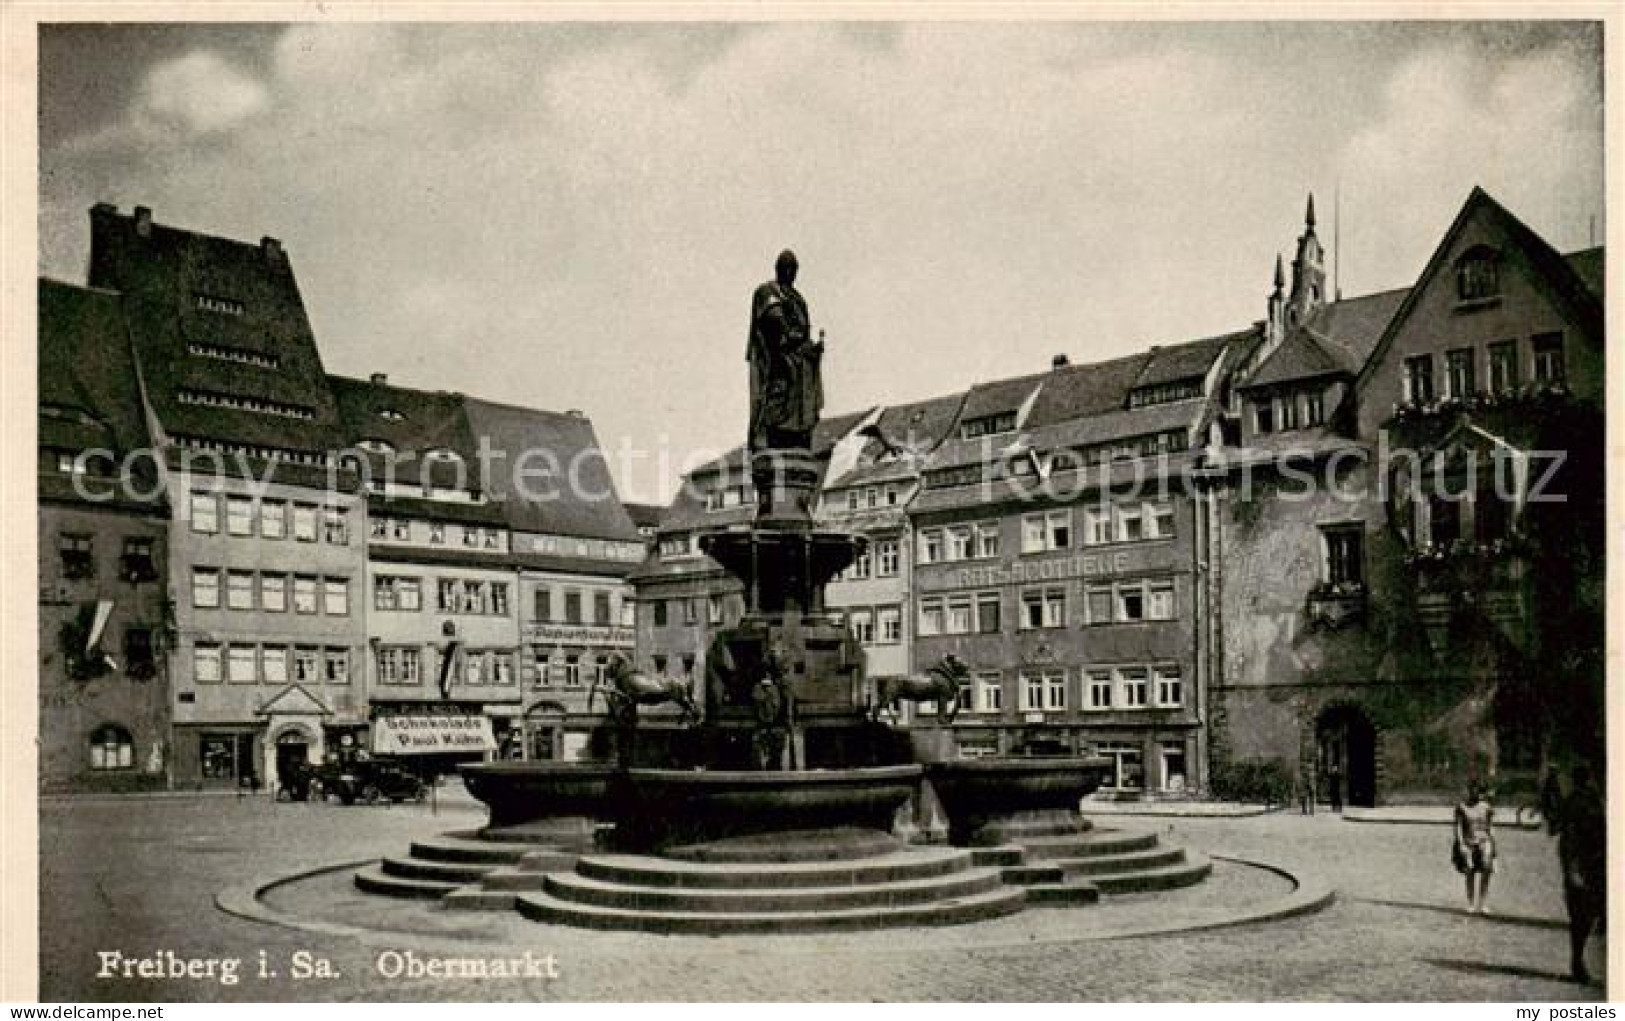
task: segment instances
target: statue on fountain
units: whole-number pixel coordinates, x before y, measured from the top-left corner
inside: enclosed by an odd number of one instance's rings
[[[882,676],[873,678],[875,691],[872,719],[878,722],[883,709],[889,709],[894,722],[898,719],[901,702],[907,700],[917,703],[934,702],[936,706],[938,723],[951,724],[958,714],[960,686],[969,678],[969,667],[950,651],[926,673],[902,676]]]
[[[775,641],[769,648],[761,667],[761,674],[751,693],[752,706],[757,723],[751,737],[756,768],[760,770],[775,770],[784,768],[784,756],[794,722],[794,696],[788,681],[788,655],[781,641]]]
[[[774,280],[759,285],[753,296],[747,358],[750,368],[750,418],[747,445],[752,452],[771,449],[808,449],[823,405],[821,363],[824,347],[823,340],[812,341],[808,305],[793,285],[799,268],[795,253],[785,249],[776,260]]]
[[[595,679],[589,691],[589,713],[598,691],[603,690],[611,717],[623,728],[635,726],[638,707],[673,702],[681,709],[680,723],[700,719],[701,713],[685,679],[664,676],[652,676],[634,671],[625,654],[613,653],[604,680]]]

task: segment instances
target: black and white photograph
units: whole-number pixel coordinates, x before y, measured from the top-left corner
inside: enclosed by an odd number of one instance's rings
[[[94,7],[37,3],[6,13],[7,52],[36,56],[6,111],[8,219],[7,326],[6,780],[8,916],[31,899],[32,954],[8,952],[6,1000],[51,1002],[1425,1002],[1597,1004],[1608,1000],[1608,562],[1607,270],[1610,5],[1430,5],[1423,14],[1284,4],[1234,21],[1176,5],[1149,19],[1124,7],[699,5],[542,8],[371,4]]]

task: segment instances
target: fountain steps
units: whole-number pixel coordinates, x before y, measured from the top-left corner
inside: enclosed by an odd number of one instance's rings
[[[801,914],[861,908],[884,908],[952,901],[1000,889],[1001,875],[994,869],[968,869],[947,875],[881,883],[847,884],[837,881],[829,885],[786,888],[646,887],[607,882],[569,873],[553,873],[547,877],[545,891],[554,898],[575,904],[662,913],[707,914],[711,913],[744,914],[784,913]]]
[[[1090,832],[1064,835],[1028,837],[1013,842],[1022,847],[1026,853],[1027,860],[1042,859],[1081,858],[1152,849],[1158,844],[1157,834],[1117,830],[1096,830]]]
[[[627,885],[676,888],[784,888],[874,884],[929,878],[962,871],[976,864],[972,853],[955,848],[925,848],[891,853],[857,861],[785,863],[719,866],[632,855],[596,855],[584,857],[576,864],[576,872],[589,878]]]
[[[1174,864],[1136,870],[1110,875],[1091,876],[1088,881],[1106,894],[1123,894],[1162,891],[1194,885],[1206,879],[1212,872],[1212,861],[1205,856],[1186,851],[1184,861]]]
[[[1180,863],[1187,857],[1184,848],[1159,845],[1148,849],[1075,858],[1051,859],[1049,863],[1056,866],[1067,875],[1085,878],[1100,875],[1112,875],[1123,874]]]
[[[488,864],[465,862],[450,862],[410,857],[385,857],[380,864],[380,871],[385,875],[400,878],[434,880],[452,882],[460,885],[480,880],[494,867]]]
[[[386,874],[378,864],[362,868],[355,873],[354,880],[355,886],[364,892],[408,899],[439,899],[465,885],[456,881],[414,878]]]
[[[608,907],[561,900],[545,892],[518,894],[515,905],[522,915],[537,921],[595,929],[698,934],[783,933],[856,931],[892,927],[909,927],[961,924],[1014,914],[1025,906],[1025,894],[1019,889],[998,886],[988,891],[949,899],[910,904],[797,911],[729,912],[690,912]]]
[[[506,840],[486,840],[476,833],[449,833],[411,841],[410,856],[417,859],[451,862],[480,863],[494,866],[498,865],[517,864],[528,852],[554,849],[547,845]]]
[[[534,874],[574,867],[576,855],[553,848],[505,837],[495,838],[477,833],[450,833],[412,841],[410,855],[389,857],[356,873],[354,881],[357,888],[367,892],[403,898],[426,899],[441,897],[482,880],[492,871],[505,868],[534,870]]]

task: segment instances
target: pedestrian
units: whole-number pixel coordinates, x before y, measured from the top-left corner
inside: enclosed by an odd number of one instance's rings
[[[1549,833],[1557,836],[1565,903],[1569,922],[1571,975],[1576,982],[1590,982],[1590,976],[1584,962],[1585,947],[1594,927],[1600,932],[1606,929],[1606,798],[1589,763],[1582,760],[1571,771],[1571,789],[1565,796],[1555,772],[1548,773],[1542,794],[1542,810],[1546,817]]]
[[[1334,812],[1341,812],[1343,807],[1342,782],[1342,776],[1339,764],[1334,760],[1327,765],[1327,778],[1330,808]]]
[[[1306,757],[1302,763],[1299,774],[1300,814],[1311,815],[1315,814],[1317,795],[1317,782],[1315,766],[1315,760],[1311,757]]]
[[[1454,813],[1454,838],[1452,848],[1452,862],[1464,878],[1469,913],[1487,914],[1487,895],[1495,865],[1496,851],[1493,833],[1493,811],[1486,784],[1474,778],[1469,784],[1465,801],[1456,805]]]

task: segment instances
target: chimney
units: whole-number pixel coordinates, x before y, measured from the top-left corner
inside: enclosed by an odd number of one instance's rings
[[[567,410],[566,414],[571,417],[576,418],[585,418],[584,412],[581,409],[573,408]]]
[[[1052,369],[1058,369],[1066,367],[1070,365],[1069,357],[1064,353],[1060,353],[1053,356],[1052,361]]]
[[[91,215],[94,217],[107,217],[117,215],[117,207],[114,203],[104,202],[98,202],[91,208]]]
[[[370,375],[370,382],[374,385],[382,386],[387,384],[388,377],[386,373],[380,372],[375,372]]]
[[[152,231],[152,212],[150,208],[138,205],[134,209],[133,215],[135,230],[139,237],[150,238]]]
[[[283,250],[279,240],[268,236],[262,238],[260,243],[264,256],[269,263],[280,264],[283,260]]]

